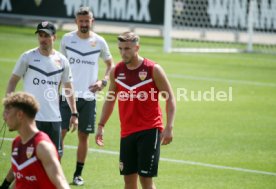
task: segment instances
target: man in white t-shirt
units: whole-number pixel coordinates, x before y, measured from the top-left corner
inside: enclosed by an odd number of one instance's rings
[[[76,169],[73,176],[73,184],[78,185],[83,185],[83,179],[81,176],[88,150],[89,144],[89,134],[94,132],[96,113],[96,106],[95,93],[102,90],[106,85],[109,78],[109,74],[111,69],[114,65],[110,51],[105,39],[91,30],[91,27],[94,20],[92,13],[88,7],[81,7],[76,13],[75,21],[78,28],[77,30],[67,33],[62,37],[60,51],[66,56],[69,61],[74,80],[73,83],[75,92],[77,108],[79,115],[78,140],[79,140],[77,152],[77,158]],[[65,138],[69,123],[70,113],[69,107],[64,99],[64,89],[60,106],[62,118],[62,126],[63,130],[62,133],[63,139]],[[99,63],[99,57],[103,60],[106,65],[105,74],[102,79],[98,79]]]
[[[56,39],[56,30],[55,25],[47,21],[45,21],[38,24],[36,32],[39,44],[39,47],[29,50],[23,53],[17,62],[9,81],[6,92],[7,96],[14,91],[20,79],[22,78],[24,91],[30,93],[36,97],[41,107],[35,118],[38,129],[46,133],[55,145],[61,158],[62,154],[61,127],[61,117],[59,107],[59,96],[58,94],[60,83],[67,89],[67,100],[71,109],[70,124],[70,128],[73,131],[77,129],[78,125],[78,119],[75,98],[73,94],[72,75],[68,60],[64,55],[54,49],[54,42]],[[1,187],[8,186],[15,179],[11,168],[5,179],[8,183],[3,183]]]
[[[8,94],[14,91],[19,80],[22,78],[24,91],[31,93],[36,97],[41,107],[35,118],[38,129],[48,134],[51,139],[57,148],[60,156],[62,155],[61,134],[61,117],[59,107],[59,96],[58,94],[60,83],[67,89],[69,102],[72,114],[70,121],[74,131],[77,128],[78,122],[77,112],[74,95],[73,95],[72,74],[68,61],[64,55],[53,49],[56,36],[56,27],[51,23],[46,21],[38,24],[36,32],[38,39],[39,47],[27,51],[23,53],[17,62],[13,71],[13,73],[9,81],[6,94]]]

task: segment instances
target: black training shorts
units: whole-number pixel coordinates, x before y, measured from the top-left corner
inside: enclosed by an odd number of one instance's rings
[[[130,135],[121,139],[120,148],[120,162],[119,166],[121,175],[127,175],[137,173],[141,176],[146,177],[153,177],[157,176],[159,159],[160,153],[160,132],[157,128],[155,129],[145,130]]]
[[[86,100],[82,98],[77,98],[76,101],[77,110],[79,114],[78,122],[79,120],[78,130],[85,133],[89,134],[90,133],[94,133],[95,128],[96,114],[96,100]],[[64,129],[69,130],[69,126],[71,115],[71,111],[69,106],[67,102],[63,96],[60,101],[60,109],[62,120],[62,129]]]
[[[61,138],[61,122],[52,122],[36,121],[37,128],[41,131],[42,131],[47,134],[54,144],[55,145],[59,155],[59,157],[61,157],[63,153]]]

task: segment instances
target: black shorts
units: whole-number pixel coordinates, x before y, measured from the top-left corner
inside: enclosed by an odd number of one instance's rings
[[[61,122],[52,122],[36,121],[37,128],[41,131],[42,131],[47,134],[54,144],[55,145],[59,155],[61,157],[63,153],[62,145],[61,140]]]
[[[78,122],[79,120],[78,130],[85,133],[89,134],[90,133],[94,133],[96,117],[96,100],[86,100],[82,98],[77,98],[76,101],[77,110],[79,114]],[[71,115],[71,111],[65,97],[62,97],[60,101],[60,109],[62,120],[62,129],[64,129],[69,130],[69,126]]]
[[[159,159],[160,155],[160,131],[157,129],[151,129],[132,134],[124,138],[121,138],[120,149],[120,164],[119,166],[121,175],[127,175],[137,173],[141,176],[146,177],[153,177],[157,176]]]

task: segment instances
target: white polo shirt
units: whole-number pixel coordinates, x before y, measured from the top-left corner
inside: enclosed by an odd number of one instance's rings
[[[61,121],[59,106],[59,97],[58,92],[60,83],[72,82],[72,75],[68,61],[65,56],[58,52],[59,51],[54,51],[54,54],[47,56],[41,55],[37,47],[24,53],[23,53],[17,62],[13,71],[13,74],[23,78],[23,83],[24,91],[28,92],[34,95],[38,101],[40,105],[40,109],[35,118],[38,121],[46,121],[50,122]]]
[[[91,37],[86,39],[82,39],[77,36],[77,31],[72,31],[72,32],[65,34],[62,39],[61,42],[60,52],[66,56],[69,61],[72,73],[74,79],[73,83],[76,97],[88,99],[94,99],[96,94],[91,93],[88,89],[90,85],[95,83],[98,79],[99,62],[99,58],[101,58],[105,61],[112,58],[109,48],[104,38],[95,33]]]

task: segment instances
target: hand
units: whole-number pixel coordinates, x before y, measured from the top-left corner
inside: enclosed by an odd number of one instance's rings
[[[5,178],[1,186],[0,185],[0,189],[8,189],[11,184],[12,181],[10,182]],[[14,179],[14,178],[13,177],[13,179]]]
[[[166,127],[163,132],[162,132],[160,137],[161,141],[162,146],[163,145],[166,145],[171,143],[173,138],[173,128],[171,127]]]
[[[103,147],[104,146],[103,137],[104,131],[104,127],[99,125],[95,136],[95,141],[98,146]]]
[[[70,120],[69,131],[70,129],[72,133],[73,132],[78,128],[78,117],[74,116],[71,116]]]
[[[101,91],[104,87],[101,80],[98,80],[97,82],[89,86],[89,90],[93,93],[98,92],[96,91]]]

